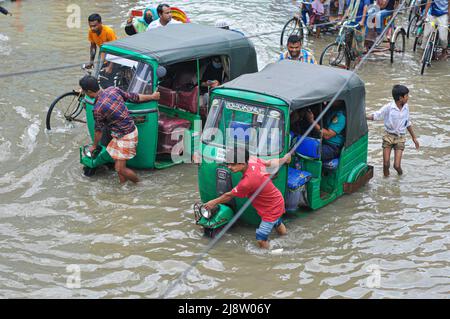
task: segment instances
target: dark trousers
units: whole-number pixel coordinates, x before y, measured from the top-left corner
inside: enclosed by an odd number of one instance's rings
[[[321,157],[322,161],[325,161],[334,159],[338,157],[339,157],[340,149],[338,146],[329,144],[322,144],[322,150]]]

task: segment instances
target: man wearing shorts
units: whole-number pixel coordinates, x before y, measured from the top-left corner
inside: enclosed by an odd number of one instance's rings
[[[290,162],[291,157],[289,153],[280,159],[275,159],[266,161],[255,157],[250,157],[248,151],[243,148],[237,148],[233,149],[229,149],[227,153],[227,166],[230,171],[234,173],[242,172],[243,177],[235,188],[219,197],[204,204],[205,209],[213,209],[216,205],[229,202],[233,197],[248,198],[252,196],[258,189],[258,188],[270,178],[270,174],[266,171],[266,167],[280,166]],[[260,248],[269,249],[269,242],[268,238],[271,231],[275,228],[278,234],[283,235],[287,233],[286,228],[282,221],[281,217],[285,212],[285,204],[283,196],[279,190],[275,187],[271,180],[269,180],[252,202],[252,204],[261,218],[261,222],[256,232],[256,239]]]
[[[110,87],[104,90],[100,89],[97,79],[95,77],[87,75],[80,80],[79,82],[84,94],[96,100],[93,112],[95,123],[95,127],[94,142],[90,149],[91,152],[96,149],[102,137],[103,128],[106,127],[111,131],[112,139],[106,149],[115,162],[115,169],[119,176],[120,184],[130,180],[136,184],[139,180],[134,171],[126,167],[126,161],[132,158],[136,155],[136,148],[138,140],[138,131],[131,116],[130,115],[124,101],[130,101],[134,103],[144,102],[159,99],[161,93],[155,92],[150,95],[145,95],[125,92],[119,88],[115,87]]]
[[[417,150],[419,147],[419,143],[413,131],[411,121],[410,122],[409,110],[407,102],[409,97],[409,92],[408,88],[402,85],[395,85],[392,90],[392,94],[394,101],[384,106],[378,111],[366,117],[369,120],[384,120],[385,133],[382,144],[383,150],[383,172],[385,177],[389,176],[390,158],[391,150],[394,149],[394,169],[399,173],[397,174],[402,175],[401,161],[403,152],[405,148],[405,143],[406,139],[405,135],[407,129],[410,134]]]

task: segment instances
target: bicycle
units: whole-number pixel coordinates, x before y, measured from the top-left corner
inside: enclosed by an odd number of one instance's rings
[[[49,131],[56,128],[55,130],[67,128],[67,124],[74,122],[86,123],[85,116],[81,115],[83,114],[85,96],[81,91],[73,90],[63,94],[56,98],[51,104],[47,112],[46,121],[46,127]],[[114,63],[112,74],[108,77],[107,77],[103,68],[99,73],[98,79],[100,88],[105,88],[111,86],[119,87],[126,90],[129,84],[127,79],[130,77],[125,74],[130,71],[128,68],[118,67]],[[92,75],[92,70],[88,68],[84,63],[81,68],[84,71],[85,75]]]
[[[434,58],[436,60],[438,54],[439,42],[439,25],[432,21],[431,23],[432,31],[428,37],[427,41],[427,45],[422,56],[421,64],[422,62],[421,71],[421,75],[423,75],[425,68],[425,66],[430,67],[431,67],[431,62]],[[425,21],[426,24],[429,21]]]
[[[358,26],[349,25],[350,21],[345,21],[342,25],[337,38],[336,41],[330,44],[325,48],[320,57],[319,64],[324,64],[327,55],[329,55],[328,61],[328,65],[340,67],[345,58],[344,68],[348,69],[352,68],[352,62],[356,61],[356,56],[353,51],[352,47],[354,30],[358,28]],[[390,47],[379,50],[390,50],[390,60],[392,64],[394,60],[394,53],[400,53],[404,54],[405,50],[405,43],[406,31],[401,27],[394,27],[393,23],[385,34],[392,34],[391,38],[388,41]]]
[[[354,30],[357,26],[350,25],[348,21],[345,21],[340,29],[339,33],[337,37],[336,41],[328,45],[323,51],[320,57],[319,64],[322,65],[324,64],[325,56],[329,54],[328,63],[331,66],[337,67],[341,66],[343,61],[345,61],[344,65],[347,70],[350,69],[352,61],[356,61],[356,57],[353,51],[352,46]]]
[[[409,39],[411,33],[414,37],[417,30],[418,26],[418,25],[423,23],[422,18],[424,11],[426,3],[422,3],[422,1],[420,0],[413,0],[412,2],[411,0],[411,5],[408,20],[408,25],[406,33],[407,38]],[[418,4],[415,3],[418,2]]]
[[[311,34],[315,33],[314,26],[309,26],[310,16],[312,15],[311,10],[311,3],[304,1],[298,1],[298,10],[291,19],[286,22],[282,30],[280,41],[280,45],[282,49],[287,41],[290,35],[296,35],[303,39],[305,34]],[[326,32],[330,32],[335,30],[334,24],[329,22],[325,22],[320,24],[321,31]]]

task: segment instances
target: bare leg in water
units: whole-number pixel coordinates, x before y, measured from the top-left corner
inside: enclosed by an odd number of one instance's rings
[[[389,147],[387,147],[383,149],[383,173],[385,177],[387,177],[389,176],[390,160],[391,148]]]
[[[119,176],[120,183],[124,183],[128,180],[133,181],[131,182],[136,183],[140,180],[139,179],[134,171],[126,167],[126,160],[116,160],[115,163],[115,169]]]
[[[402,175],[403,173],[401,166],[401,162],[403,150],[394,150],[394,168],[398,173],[398,175]]]

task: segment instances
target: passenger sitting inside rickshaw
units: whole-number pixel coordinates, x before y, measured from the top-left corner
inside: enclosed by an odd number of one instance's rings
[[[316,115],[320,113],[320,108],[312,106],[308,109],[304,108],[293,111],[290,116],[290,131],[296,136],[302,136],[308,129],[311,124],[307,121],[305,117],[307,110],[311,110]],[[313,129],[307,136],[318,139],[320,138],[320,133]]]
[[[200,85],[201,102],[202,106],[206,106],[208,104],[209,96],[209,90],[215,88],[223,83],[225,74],[221,58],[220,56],[215,56],[211,59],[206,60],[204,65],[200,67],[205,68],[205,69],[201,78]]]
[[[345,136],[346,118],[344,108],[344,101],[335,101],[329,110],[324,116],[323,121],[323,128],[318,124],[314,125],[314,130],[317,132],[321,132],[322,136],[322,143],[321,158],[323,162],[338,158],[345,141]],[[305,115],[306,120],[311,124],[314,122],[315,117],[311,110],[308,110]]]
[[[376,2],[380,9],[381,10],[376,13],[375,19],[376,23],[376,30],[379,35],[383,30],[385,26],[385,20],[390,18],[398,4],[398,0],[377,0]]]
[[[320,24],[324,23],[329,22],[329,16],[325,14],[325,10],[324,3],[325,5],[325,0],[314,0],[311,5],[310,20],[310,26],[315,28],[316,31],[315,36],[318,37],[320,36]]]

